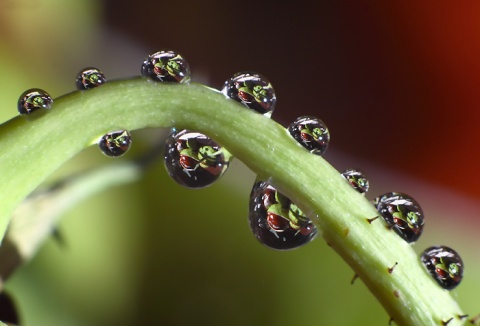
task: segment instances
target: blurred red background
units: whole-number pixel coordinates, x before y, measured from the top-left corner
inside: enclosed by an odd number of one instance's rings
[[[273,118],[286,125],[300,115],[315,114],[326,122],[332,133],[331,147],[392,168],[405,171],[426,181],[480,197],[480,183],[473,182],[479,156],[477,135],[480,118],[478,107],[480,100],[480,2],[476,1],[358,1],[324,1],[318,2],[296,1],[295,5],[260,1],[224,2],[220,1],[183,3],[145,0],[130,2],[106,1],[106,21],[108,25],[142,43],[152,51],[165,48],[176,49],[190,61],[194,77],[199,68],[208,73],[211,86],[221,88],[223,81],[229,77],[224,73],[251,70],[260,72],[269,78],[277,92],[278,102]]]

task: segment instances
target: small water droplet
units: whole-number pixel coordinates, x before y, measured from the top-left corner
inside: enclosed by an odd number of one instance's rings
[[[342,171],[342,175],[349,183],[354,189],[362,194],[366,193],[368,191],[369,187],[369,182],[368,180],[363,173],[363,172],[357,169],[348,169],[343,172]]]
[[[424,225],[424,214],[418,202],[408,195],[402,193],[390,192],[378,197],[374,201],[374,205],[389,226],[401,237],[406,241],[410,243],[416,241],[422,233]]]
[[[275,107],[276,99],[275,92],[269,81],[263,76],[257,73],[251,72],[240,72],[235,75],[224,83],[224,87],[221,92],[226,96],[245,105],[245,106],[270,118]]]
[[[118,157],[124,155],[129,149],[131,145],[132,141],[131,135],[128,131],[124,130],[120,130],[105,134],[98,143],[100,150],[106,155],[110,157]]]
[[[459,254],[452,249],[446,246],[433,246],[426,249],[421,256],[421,260],[427,270],[442,288],[449,290],[451,290],[457,286],[461,281],[463,277],[464,264]]]
[[[322,155],[327,150],[330,139],[330,134],[328,128],[322,120],[312,116],[301,116],[291,123],[287,129],[291,136],[300,144],[312,153],[318,155]]]
[[[270,248],[281,250],[293,249],[301,246],[309,242],[314,239],[317,233],[317,228],[305,214],[292,202],[286,197],[276,190],[269,182],[256,180],[250,195],[249,212],[249,222],[252,232],[259,241]]]
[[[191,76],[190,69],[187,61],[179,54],[173,51],[159,51],[147,57],[142,64],[141,71],[142,76],[147,77],[155,81],[167,82],[188,83],[190,82]]]
[[[28,115],[38,110],[43,109],[51,109],[52,104],[53,100],[49,94],[45,91],[37,88],[26,90],[19,98],[17,106],[18,108],[18,112],[23,115]]]
[[[76,86],[78,90],[86,90],[94,88],[100,86],[106,82],[106,79],[102,71],[96,68],[92,67],[88,67],[81,70],[78,74],[76,80]]]
[[[178,131],[174,129],[167,139],[165,145],[165,165],[168,173],[176,182],[183,186],[190,188],[200,188],[208,186],[217,180],[224,174],[228,167],[231,159],[231,154],[207,136],[201,133],[192,131],[186,129]]]

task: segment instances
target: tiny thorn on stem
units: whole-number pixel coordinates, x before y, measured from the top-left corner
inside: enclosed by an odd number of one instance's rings
[[[398,297],[399,299],[400,295],[399,291],[395,290],[394,289],[393,294],[397,299]]]
[[[472,324],[476,324],[476,322],[480,320],[480,314],[470,319],[469,322]]]
[[[391,267],[387,269],[388,273],[391,274],[392,274],[395,268],[398,264],[398,262],[394,262],[396,263]]]
[[[442,319],[442,324],[443,326],[447,326],[453,319],[453,317],[452,317],[446,321],[443,321]]]
[[[355,273],[350,283],[351,283],[352,286],[358,277],[358,274]]]
[[[366,218],[367,222],[370,224],[374,221],[380,217],[378,216],[377,216],[373,218]]]
[[[467,314],[463,315],[457,315],[457,318],[461,320],[469,317],[469,315]]]

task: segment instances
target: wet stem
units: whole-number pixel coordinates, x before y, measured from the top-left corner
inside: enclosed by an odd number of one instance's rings
[[[453,317],[448,326],[463,324],[461,309],[447,291],[441,289],[425,271],[418,257],[409,245],[393,232],[389,232],[382,223],[369,223],[368,219],[378,215],[372,204],[351,187],[332,166],[319,156],[311,154],[296,143],[278,123],[250,110],[210,88],[199,84],[167,84],[151,83],[139,77],[111,82],[100,87],[84,92],[77,91],[55,99],[52,110],[45,114],[29,119],[19,116],[0,125],[0,145],[2,149],[0,160],[0,180],[3,186],[0,198],[0,232],[4,234],[14,209],[40,184],[62,164],[85,148],[95,143],[102,135],[113,130],[132,130],[146,128],[186,128],[205,133],[226,148],[259,176],[270,179],[273,185],[306,212],[321,232],[324,239],[343,258],[377,298],[397,325],[440,325]],[[390,274],[388,269],[395,265],[395,269]],[[252,128],[263,131],[255,133]]]

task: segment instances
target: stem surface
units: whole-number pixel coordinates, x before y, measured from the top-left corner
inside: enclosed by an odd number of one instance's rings
[[[329,245],[334,248],[353,269],[378,299],[398,325],[438,325],[454,316],[449,326],[464,324],[457,316],[463,313],[448,291],[441,289],[424,269],[419,258],[408,244],[387,228],[381,218],[369,224],[366,220],[379,214],[364,196],[356,192],[334,168],[321,157],[311,154],[292,139],[280,124],[248,109],[218,92],[200,84],[166,84],[150,82],[143,78],[135,78],[112,81],[96,89],[74,92],[56,99],[51,110],[44,114],[35,114],[27,119],[19,116],[0,125],[0,145],[2,149],[0,160],[0,179],[2,186],[0,201],[0,233],[4,234],[13,209],[45,179],[65,162],[83,149],[95,143],[103,134],[116,130],[132,130],[144,128],[172,127],[196,130],[206,134],[222,145],[257,174],[271,177],[271,183],[310,216]],[[388,269],[398,262],[393,272],[389,274]]]

